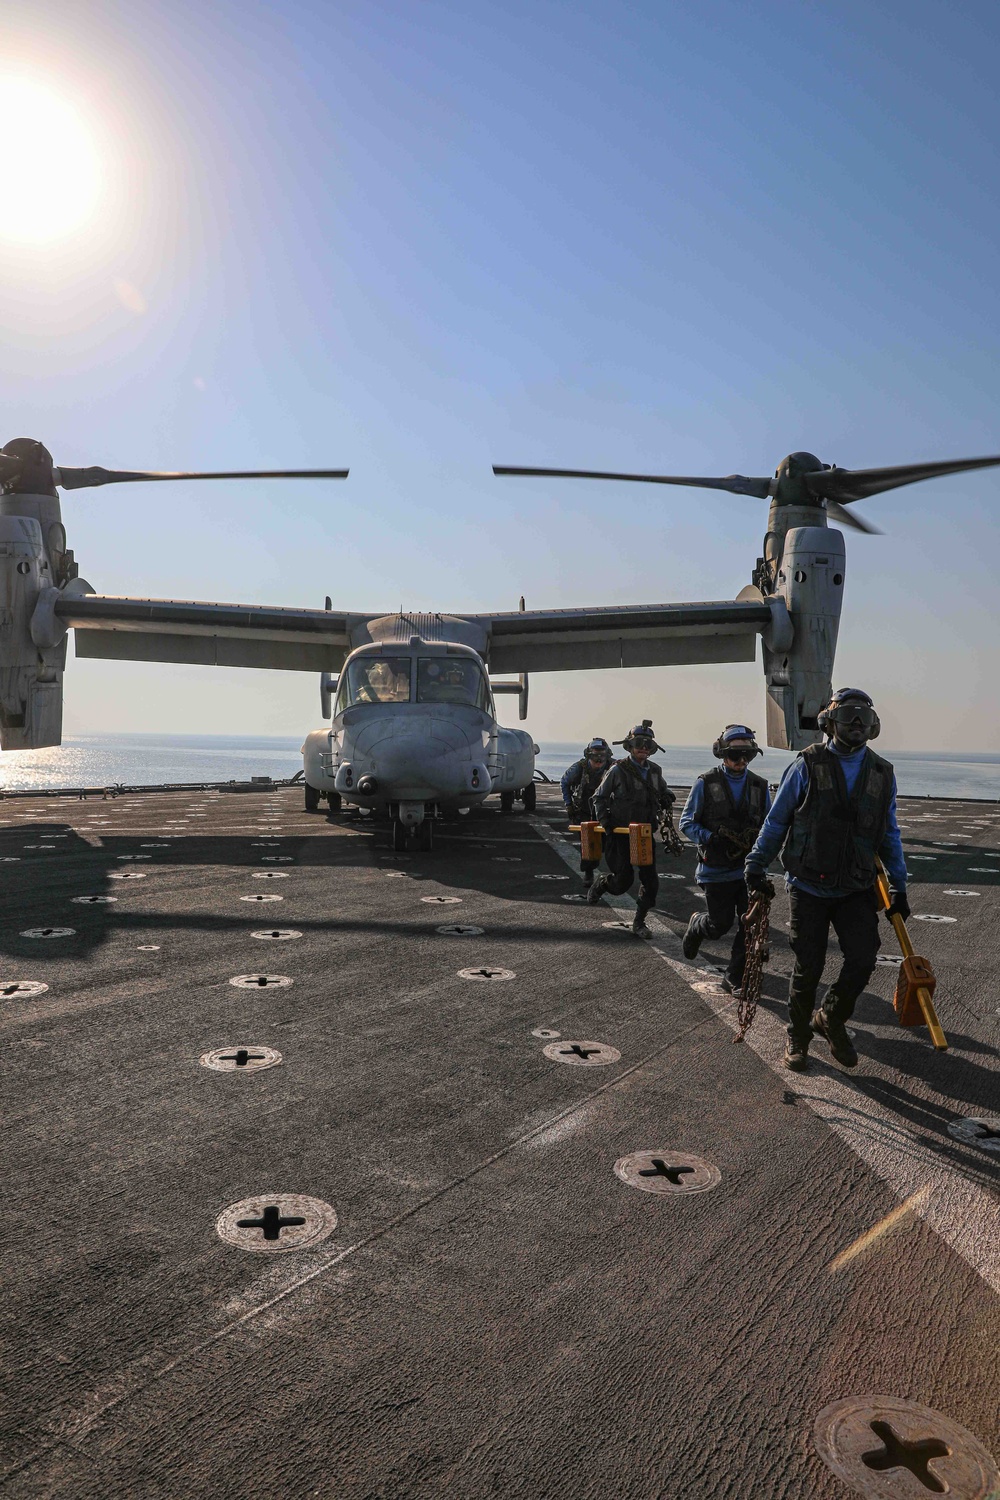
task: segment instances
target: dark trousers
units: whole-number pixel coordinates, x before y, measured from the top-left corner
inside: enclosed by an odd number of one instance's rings
[[[621,894],[631,889],[637,871],[641,888],[637,900],[638,915],[643,915],[654,906],[659,884],[655,866],[656,854],[655,843],[653,849],[653,863],[649,866],[632,867],[629,835],[604,834],[604,857],[608,867],[607,890],[612,894]]]
[[[586,796],[581,806],[573,805],[572,810],[572,821],[579,823],[594,820],[594,813],[590,798]],[[581,872],[594,871],[598,866],[601,860],[585,860],[581,854],[580,867]]]
[[[852,1015],[857,1001],[875,968],[880,941],[878,927],[878,903],[874,889],[839,897],[822,897],[791,887],[790,892],[790,923],[789,940],[795,959],[789,992],[789,1036],[804,1042],[811,1037],[810,1021],[825,963],[830,925],[834,927],[843,957],[842,968],[826,994],[823,1008],[831,1019],[844,1022]]]
[[[707,882],[700,886],[706,897],[706,911],[698,915],[691,923],[691,929],[705,939],[718,939],[728,933],[735,920],[736,931],[727,968],[727,977],[736,988],[742,983],[746,957],[746,938],[743,921],[749,902],[749,892],[741,875],[733,880]]]

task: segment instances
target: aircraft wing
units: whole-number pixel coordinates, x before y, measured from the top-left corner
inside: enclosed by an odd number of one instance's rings
[[[54,607],[62,623],[75,629],[77,657],[320,672],[337,672],[351,648],[351,628],[368,618],[323,610],[249,606],[233,604],[147,599],[93,595],[61,598]]]
[[[461,628],[454,633],[462,640],[471,626],[492,672],[520,672],[754,661],[757,635],[771,626],[782,601],[768,600],[750,587],[736,601],[585,608],[452,617],[406,616],[406,630],[428,630],[427,639],[439,638],[446,618]],[[59,598],[54,608],[60,620],[75,631],[78,657],[321,672],[337,672],[353,646],[372,638],[366,627],[374,618],[389,620],[395,617],[205,602],[146,599],[91,594]]]
[[[775,623],[771,605],[753,588],[746,589],[744,597],[734,601],[511,612],[497,615],[468,617],[484,627],[489,636],[489,667],[493,672],[520,672],[653,666],[658,665],[754,661],[757,635]]]

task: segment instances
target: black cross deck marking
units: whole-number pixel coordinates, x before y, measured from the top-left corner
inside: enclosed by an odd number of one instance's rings
[[[575,1055],[585,1060],[591,1055],[598,1053],[601,1049],[597,1047],[589,1048],[584,1047],[579,1044],[575,1044],[568,1048],[561,1049],[562,1055]]]
[[[279,1239],[281,1230],[286,1227],[303,1225],[307,1222],[304,1217],[298,1216],[283,1217],[278,1206],[270,1205],[263,1210],[262,1219],[246,1219],[237,1221],[237,1228],[260,1228],[263,1232],[263,1238],[267,1241],[275,1241]]]
[[[1000,1131],[994,1130],[990,1126],[977,1122],[974,1127],[975,1140],[989,1140],[1000,1139]]]
[[[219,1061],[234,1061],[237,1067],[245,1067],[249,1061],[256,1060],[266,1060],[266,1054],[253,1054],[245,1049],[238,1049],[234,1054],[224,1055],[220,1055]]]
[[[898,1438],[888,1422],[874,1421],[870,1423],[873,1433],[882,1441],[883,1447],[863,1454],[862,1461],[867,1468],[879,1472],[895,1469],[904,1469],[913,1475],[930,1493],[943,1494],[948,1493],[947,1486],[928,1470],[929,1459],[950,1456],[951,1450],[944,1441],[935,1438],[911,1442]]]
[[[695,1168],[688,1166],[668,1166],[662,1158],[651,1158],[652,1165],[648,1168],[640,1169],[638,1175],[654,1177],[665,1177],[675,1186],[680,1185],[681,1175],[694,1173]]]

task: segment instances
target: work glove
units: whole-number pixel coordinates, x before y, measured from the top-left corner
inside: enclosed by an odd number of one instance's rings
[[[579,820],[573,807],[567,804],[564,808],[565,814],[569,822],[572,823]]]
[[[775,897],[775,888],[765,871],[747,870],[745,874],[745,882],[750,894],[763,893],[769,900]]]
[[[891,893],[891,902],[885,913],[887,920],[891,920],[894,915],[899,915],[905,921],[911,914],[911,909],[907,898],[907,894],[905,889]]]

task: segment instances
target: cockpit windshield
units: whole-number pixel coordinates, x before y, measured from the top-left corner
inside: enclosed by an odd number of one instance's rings
[[[470,658],[442,656],[417,659],[417,702],[462,705],[487,709],[487,688],[485,676],[478,662]]]
[[[377,656],[356,658],[347,667],[337,705],[337,712],[361,704],[390,703],[405,703],[410,701],[410,680],[411,658],[406,656],[396,657]]]

